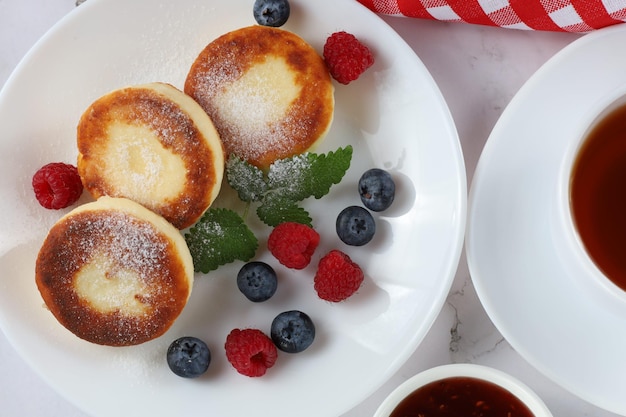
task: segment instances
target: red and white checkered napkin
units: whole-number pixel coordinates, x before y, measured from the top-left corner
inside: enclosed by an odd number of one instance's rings
[[[519,29],[570,32],[582,33],[616,24],[626,22],[626,0],[357,0],[375,12],[390,15],[402,15],[410,17],[434,19],[444,21],[461,22]]]

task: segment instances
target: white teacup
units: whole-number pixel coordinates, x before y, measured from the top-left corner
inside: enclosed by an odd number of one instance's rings
[[[626,91],[616,91],[614,95],[596,103],[590,112],[587,120],[577,121],[580,125],[580,134],[573,138],[564,154],[560,165],[553,214],[553,224],[552,236],[557,252],[573,283],[582,286],[585,292],[596,299],[596,301],[609,308],[614,309],[620,314],[626,314],[626,292],[618,286],[606,276],[590,256],[576,225],[572,209],[570,188],[572,173],[580,151],[590,133],[606,116],[622,106],[626,105]]]

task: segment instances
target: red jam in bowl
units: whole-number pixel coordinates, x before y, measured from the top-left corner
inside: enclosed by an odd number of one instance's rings
[[[529,417],[533,417],[533,413],[521,400],[505,389],[491,382],[476,378],[468,377],[449,377],[426,384],[414,391],[401,401],[389,417]]]

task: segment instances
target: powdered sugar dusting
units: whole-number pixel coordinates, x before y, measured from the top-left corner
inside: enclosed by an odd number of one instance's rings
[[[237,80],[221,90],[215,97],[217,112],[222,119],[229,120],[231,124],[238,126],[243,131],[252,132],[270,124],[276,123],[280,121],[302,89],[297,86],[293,74],[286,69],[286,64],[277,58],[268,57],[262,64],[258,64],[252,67]]]
[[[225,147],[243,159],[249,161],[256,161],[262,159],[266,154],[271,153],[282,155],[289,155],[297,143],[293,139],[291,132],[293,128],[296,124],[297,120],[291,117],[286,117],[283,123],[268,123],[259,125],[253,128],[248,124],[241,126],[234,123],[224,127],[224,131],[229,133],[223,136]],[[222,119],[220,115],[218,119]]]
[[[300,174],[311,169],[311,161],[309,157],[309,153],[304,153],[288,159],[279,160],[274,162],[271,167],[268,176],[269,184],[270,188],[282,188],[290,195],[299,194],[305,187],[304,181],[309,178]]]
[[[304,152],[325,134],[331,122],[334,104],[332,83],[326,67],[321,58],[313,48],[296,35],[287,31],[266,27],[252,26],[228,33],[210,43],[197,58],[188,75],[185,85],[185,92],[193,97],[200,104],[213,120],[222,140],[227,154],[234,154],[256,166],[267,168],[274,160],[284,158]]]
[[[307,120],[294,117],[291,107],[294,106],[301,90],[285,62],[277,58],[267,58],[265,62],[253,67],[244,74],[237,66],[225,63],[221,71],[215,71],[212,75],[201,80],[204,87],[201,95],[212,102],[210,114],[215,120],[226,149],[246,160],[259,160],[268,152],[286,155],[297,145],[294,139],[306,132]]]
[[[161,269],[160,261],[166,254],[167,244],[157,230],[150,223],[140,220],[121,212],[111,212],[103,216],[94,216],[93,220],[89,221],[83,232],[91,234],[79,239],[84,248],[93,249],[94,242],[99,243],[106,242],[107,253],[113,257],[118,265],[124,268],[152,273]],[[99,235],[100,239],[91,239],[95,235]]]
[[[81,255],[79,259],[81,264],[76,276],[76,286],[78,294],[102,312],[120,311],[135,314],[148,312],[146,305],[150,304],[152,298],[159,295],[162,290],[162,285],[150,285],[156,276],[163,274],[163,261],[167,255],[167,243],[149,223],[139,221],[122,213],[111,213],[110,215],[95,217],[82,225],[79,233],[72,236],[73,241],[69,246]]]
[[[185,305],[191,289],[192,279],[188,274],[190,268],[183,254],[179,250],[174,237],[159,225],[157,219],[151,220],[146,210],[128,200],[119,200],[118,206],[112,209],[105,204],[104,208],[79,209],[54,225],[40,250],[36,265],[37,284],[49,309],[63,325],[80,337],[95,343],[116,346],[134,345],[150,340],[163,333],[180,313]],[[122,201],[129,201],[127,207]]]

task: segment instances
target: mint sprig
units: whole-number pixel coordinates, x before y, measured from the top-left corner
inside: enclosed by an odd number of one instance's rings
[[[226,176],[229,184],[238,194],[240,199],[246,202],[260,202],[257,213],[261,221],[270,226],[274,226],[286,221],[291,221],[311,225],[312,221],[309,214],[297,204],[308,197],[321,198],[329,192],[332,185],[339,183],[350,166],[353,150],[349,144],[344,148],[340,148],[336,151],[325,154],[305,153],[288,158],[275,161],[269,168],[267,175],[260,169],[235,156],[231,156],[226,165]]]
[[[296,222],[312,226],[311,215],[298,203],[309,197],[321,198],[329,192],[332,185],[339,183],[350,166],[353,150],[351,145],[326,154],[307,153],[276,161],[270,167],[267,173],[235,156],[229,158],[226,165],[226,177],[229,184],[237,193],[241,200],[250,204],[255,203],[259,204],[256,211],[259,219],[269,226],[274,226],[287,221]],[[259,245],[257,238],[239,214],[231,209],[223,208],[210,208],[202,217],[184,236],[192,256],[195,272],[207,273],[223,265],[239,260],[246,262],[253,258]]]
[[[232,210],[221,208],[211,208],[202,217],[184,236],[192,256],[195,271],[205,273],[216,269],[220,266],[239,260],[247,261],[253,258],[258,247],[258,240],[240,216]]]

